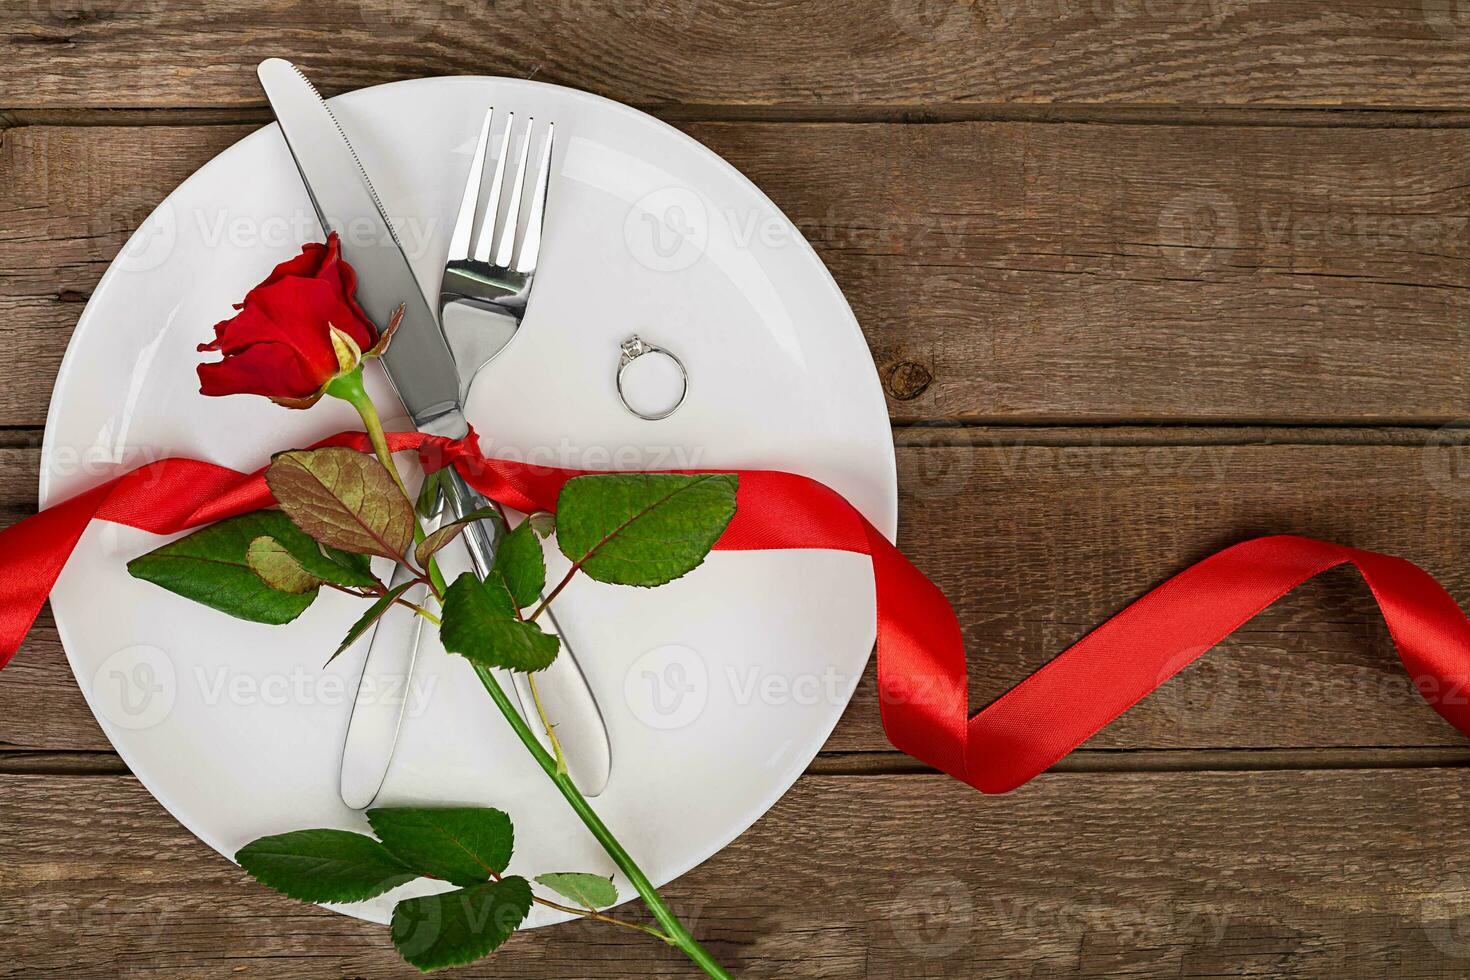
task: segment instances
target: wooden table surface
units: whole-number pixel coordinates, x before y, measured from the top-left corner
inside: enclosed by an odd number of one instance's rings
[[[673,122],[747,173],[801,227],[842,286],[865,331],[888,395],[900,471],[901,545],[951,597],[966,631],[974,702],[987,701],[1168,574],[1242,537],[1290,531],[1405,555],[1470,601],[1470,428],[1470,110],[1470,8],[1457,0],[496,0],[12,0],[0,6],[0,505],[6,523],[33,511],[42,426],[56,369],[83,304],[130,231],[185,176],[268,118],[252,70],[268,54],[297,59],[331,93],[404,77],[464,73],[533,77],[598,92]],[[1343,571],[1303,586],[1035,782],[1007,796],[985,798],[888,748],[869,676],[825,750],[781,802],[734,844],[667,890],[713,951],[741,977],[1466,977],[1470,967],[1470,745],[1418,699],[1360,580]],[[290,901],[258,886],[179,826],[132,778],[87,711],[47,615],[0,679],[0,976],[393,978],[409,975],[380,928]],[[463,977],[690,977],[674,952],[586,924],[521,935]]]

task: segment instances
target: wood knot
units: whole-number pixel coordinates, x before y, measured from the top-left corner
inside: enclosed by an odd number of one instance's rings
[[[923,365],[910,361],[901,361],[891,367],[887,375],[886,384],[889,394],[896,400],[906,401],[916,398],[925,391],[933,379],[930,371]]]

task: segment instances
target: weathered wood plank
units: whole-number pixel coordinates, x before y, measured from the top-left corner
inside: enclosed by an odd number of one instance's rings
[[[1462,548],[1470,518],[1470,450],[1458,447],[1323,445],[1092,446],[1085,432],[1072,436],[1082,445],[1019,446],[1020,434],[968,447],[906,445],[900,448],[901,546],[949,594],[966,632],[974,705],[992,699],[1159,581],[1228,543],[1259,534],[1294,532],[1397,553],[1420,563],[1462,600],[1470,598],[1470,565]],[[1371,599],[1355,573],[1341,570],[1314,581],[1266,612],[1088,743],[1088,748],[1113,750],[1359,746],[1464,746],[1466,741],[1426,705],[1401,667]],[[44,617],[0,682],[0,747],[15,749],[99,749],[108,747],[73,682],[49,618]],[[870,671],[826,748],[838,752],[886,750]],[[793,699],[830,689],[822,678],[797,674],[778,678],[719,678],[711,680]],[[34,458],[17,465],[24,488],[0,480],[15,496],[32,493]]]
[[[530,75],[640,105],[690,104],[845,108],[1015,103],[1096,103],[1429,106],[1460,105],[1470,78],[1470,20],[1453,0],[1345,0],[1327,6],[1295,0],[1160,0],[994,0],[738,2],[734,0],[626,0],[622,2],[495,0],[324,0],[320,2],[217,0],[181,6],[161,0],[52,0],[6,4],[0,12],[8,81],[0,87],[0,107],[260,105],[253,67],[265,53],[297,59],[330,91],[407,77],[444,74]]]
[[[1217,421],[1419,423],[1470,416],[1470,187],[1456,177],[1470,160],[1470,132],[972,123],[928,126],[722,123],[686,127],[753,177],[809,236],[845,291],[868,335],[895,421],[955,420],[1019,422]],[[85,299],[133,226],[183,177],[248,130],[229,127],[22,128],[5,132],[0,158],[0,314],[12,370],[0,393],[0,424],[40,424],[59,359]]]
[[[1463,977],[1470,874],[1464,774],[1445,770],[1351,772],[1048,776],[1010,796],[985,798],[943,777],[805,778],[747,834],[666,892],[717,956],[738,976],[795,978],[1031,976],[1085,978],[1129,976],[1314,978]],[[381,928],[289,901],[255,884],[184,831],[130,778],[0,777],[0,976],[163,977],[267,974],[281,980],[330,976],[408,977]],[[454,975],[480,977],[684,977],[690,968],[660,944],[586,923],[516,936],[493,958]]]

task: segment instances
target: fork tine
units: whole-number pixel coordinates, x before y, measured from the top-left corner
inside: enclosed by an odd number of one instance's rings
[[[527,123],[504,221],[498,240],[493,265],[509,269],[512,259],[524,186],[526,167],[534,126],[534,117],[528,117]]]
[[[494,111],[492,106],[485,115],[472,160],[452,234],[447,259],[453,261],[469,258],[471,239],[477,210],[485,156]]]
[[[506,159],[514,126],[514,112],[507,114],[506,128],[497,157],[491,186],[486,197],[486,207],[475,249],[474,260],[481,262],[489,262],[496,220],[500,207],[501,193],[506,164]]]
[[[538,261],[544,212],[549,188],[551,158],[553,146],[554,124],[548,122],[543,147],[540,155],[539,168],[536,185],[533,189],[525,234],[520,244],[516,261],[516,271],[523,274],[534,273]]]

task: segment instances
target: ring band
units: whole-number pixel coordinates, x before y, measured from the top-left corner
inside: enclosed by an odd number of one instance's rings
[[[688,392],[688,372],[681,359],[668,350],[648,343],[642,340],[635,334],[620,345],[621,354],[616,379],[618,395],[624,406],[630,413],[641,419],[652,421],[664,419],[673,414],[682,404]],[[648,354],[660,354],[670,359],[679,370],[682,380],[682,387],[678,398],[672,406],[662,413],[650,414],[638,410],[630,404],[624,390],[624,372],[638,358]]]

